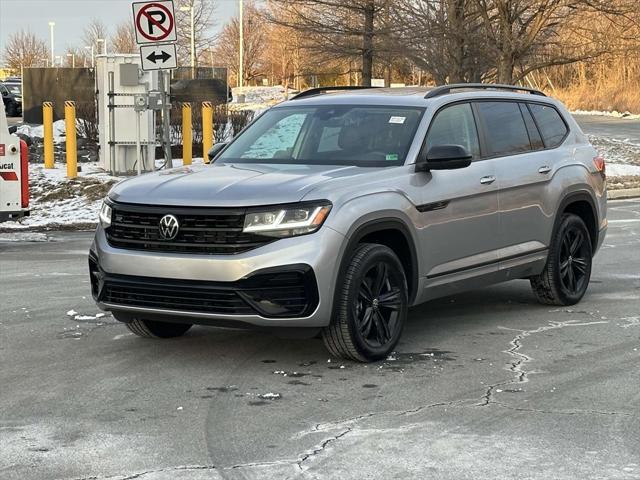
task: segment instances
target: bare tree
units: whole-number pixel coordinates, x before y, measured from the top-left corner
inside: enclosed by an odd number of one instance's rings
[[[129,54],[136,53],[137,49],[135,30],[132,23],[129,21],[125,21],[116,26],[116,31],[110,41],[112,51],[116,53]]]
[[[396,12],[396,22],[403,24],[404,28],[397,34],[404,48],[404,54],[418,66],[430,74],[437,84],[475,81],[479,81],[494,67],[487,55],[482,34],[482,23],[474,0],[400,0]]]
[[[193,8],[196,67],[199,62],[199,58],[206,48],[211,45],[213,37],[211,30],[215,24],[214,20],[215,6],[213,0],[181,0],[176,3],[176,11],[177,51],[181,64],[186,65],[190,65],[191,48],[191,10]]]
[[[244,26],[243,84],[248,83],[255,78],[265,73],[262,69],[266,49],[267,31],[262,11],[252,2],[246,2],[244,8],[243,20]],[[218,38],[214,54],[219,61],[230,69],[233,76],[237,79],[239,74],[239,19],[235,16],[224,27]]]
[[[5,49],[4,56],[4,62],[11,70],[19,71],[22,67],[26,68],[31,67],[44,66],[47,58],[47,46],[46,42],[38,38],[31,31],[23,29],[9,36]]]
[[[569,26],[575,25],[575,19],[585,12],[606,12],[614,14],[619,12],[617,5],[609,0],[474,0],[483,23],[483,30],[486,44],[495,64],[497,81],[503,83],[512,83],[521,80],[529,73],[545,67],[568,64],[597,57],[603,53],[601,45],[588,35],[575,36],[573,40],[577,43],[567,44],[561,37],[561,32]]]
[[[83,46],[93,47],[96,55],[102,53],[103,53],[104,45],[97,41],[100,39],[107,42],[107,37],[108,31],[106,25],[99,19],[93,18],[84,30],[82,37]]]
[[[389,0],[274,0],[287,14],[285,18],[275,15],[269,16],[272,22],[290,27],[303,33],[308,51],[332,59],[340,59],[350,62],[358,59],[361,64],[363,86],[370,86],[373,70],[373,63],[376,56],[383,58],[394,52],[390,40],[394,27],[390,21],[389,11],[393,8],[394,2]]]

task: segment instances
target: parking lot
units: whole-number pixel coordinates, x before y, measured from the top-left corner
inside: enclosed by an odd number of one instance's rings
[[[108,315],[101,318],[89,295],[86,258],[92,233],[72,232],[1,234],[2,288],[0,307],[0,388],[3,403],[0,425],[0,478],[7,479],[316,478],[428,478],[457,479],[512,478],[557,479],[640,479],[640,369],[640,201],[610,202],[608,237],[597,257],[589,293],[578,306],[567,308],[544,307],[535,302],[527,281],[517,281],[431,302],[413,309],[397,352],[386,361],[367,365],[329,359],[320,339],[280,339],[271,334],[195,327],[182,339],[155,341],[136,338]]]

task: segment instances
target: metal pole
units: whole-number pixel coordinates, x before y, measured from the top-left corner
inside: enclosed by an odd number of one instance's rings
[[[76,121],[75,102],[71,101],[65,101],[65,116],[66,150],[67,174],[67,178],[77,178],[77,156],[76,133]]]
[[[243,13],[243,0],[239,0],[239,72],[238,85],[242,90],[243,84],[243,77],[244,49],[244,36]]]
[[[162,93],[163,100],[162,115],[162,129],[163,147],[165,163],[165,168],[173,168],[170,137],[170,98],[168,93],[169,87],[169,81],[165,77],[165,71],[161,70],[159,72],[159,87]]]
[[[192,112],[191,103],[182,103],[182,126],[183,148],[183,165],[192,165],[192,147],[193,143],[192,122]]]
[[[116,157],[115,152],[115,102],[114,81],[114,72],[108,72],[108,86],[109,106],[108,104],[109,112],[109,142],[110,163],[109,170],[112,174],[116,173],[115,168]]]
[[[94,68],[94,46],[92,43],[91,48],[91,67]]]
[[[51,58],[51,62],[52,66],[55,66],[54,42],[54,30],[55,22],[49,22],[50,30],[50,38]]]
[[[209,163],[208,153],[214,144],[213,125],[213,106],[212,102],[202,102],[202,120],[203,142],[203,161],[205,164]]]
[[[194,14],[194,4],[192,3],[190,10],[191,32],[191,57],[192,79],[196,78],[195,77],[195,37]]]
[[[54,157],[53,132],[53,102],[43,102],[43,114],[44,144],[44,164],[46,169],[51,169],[55,168]]]
[[[141,131],[141,116],[142,112],[138,111],[136,114],[136,156],[137,174],[140,175],[142,171],[141,162],[142,161],[141,156],[141,143],[140,139]]]

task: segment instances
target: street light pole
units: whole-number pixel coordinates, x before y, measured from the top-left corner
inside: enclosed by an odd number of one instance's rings
[[[192,0],[189,6],[185,6],[180,8],[181,11],[190,11],[190,58],[192,74],[192,79],[195,78],[196,55],[195,52],[195,26],[194,9],[196,2]]]
[[[94,46],[92,45],[90,46],[85,46],[84,48],[88,50],[90,49],[91,53],[91,68],[94,68]]]
[[[98,43],[103,43],[103,54],[106,55],[107,53],[107,48],[106,39],[97,38],[96,41]]]
[[[239,72],[238,85],[242,90],[243,84],[243,79],[244,47],[244,36],[243,13],[243,0],[239,0]]]
[[[50,38],[51,58],[51,63],[53,67],[55,64],[54,43],[54,30],[55,22],[51,21],[48,23],[50,27]]]

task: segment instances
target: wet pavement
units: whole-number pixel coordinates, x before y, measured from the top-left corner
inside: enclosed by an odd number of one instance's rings
[[[367,365],[330,359],[320,340],[284,340],[270,334],[195,327],[184,338],[159,341],[136,338],[109,315],[100,316],[89,295],[86,256],[91,233],[0,234],[0,479],[189,479],[382,478],[485,479],[508,478],[547,479],[639,479],[640,471],[640,201],[610,202],[610,233],[596,259],[592,281],[585,300],[570,308],[537,305],[527,282],[520,280],[430,302],[411,310],[408,325],[395,354],[385,361]]]

